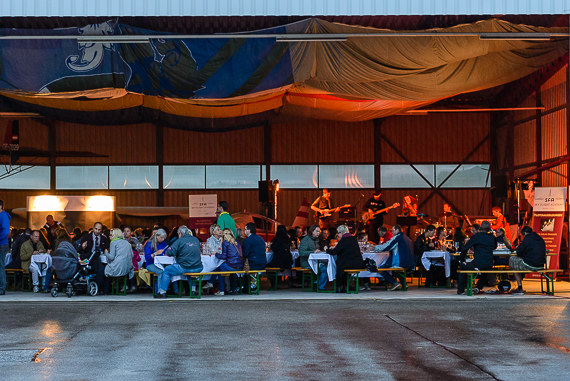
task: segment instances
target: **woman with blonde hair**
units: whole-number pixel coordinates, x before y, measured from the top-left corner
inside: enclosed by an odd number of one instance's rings
[[[218,259],[225,260],[216,271],[240,271],[243,267],[243,258],[241,246],[235,239],[233,232],[229,229],[225,228],[222,233],[223,237],[222,248],[222,253],[217,253],[215,254]],[[237,283],[237,276],[233,273],[230,277],[230,294],[237,294],[239,290]],[[225,277],[219,277],[219,290],[215,295],[224,295],[225,287]]]
[[[161,282],[163,270],[154,264],[154,257],[157,255],[162,255],[163,251],[168,247],[166,240],[168,236],[165,230],[161,228],[158,228],[147,242],[144,247],[145,259],[145,266],[147,270],[157,275],[158,280],[157,285]],[[153,292],[157,292],[156,288]]]
[[[105,283],[103,292],[108,294],[108,288],[111,277],[118,277],[128,275],[130,280],[134,275],[134,271],[132,261],[133,254],[131,245],[128,241],[124,239],[122,229],[115,228],[110,231],[110,235],[111,241],[108,253],[106,251],[107,263],[105,270],[106,281]]]

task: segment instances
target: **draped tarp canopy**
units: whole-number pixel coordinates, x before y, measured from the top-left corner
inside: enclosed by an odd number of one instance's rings
[[[307,19],[292,24],[255,32],[261,34],[348,34],[346,41],[279,42],[274,38],[232,38],[152,39],[147,43],[78,42],[74,39],[0,40],[0,95],[2,103],[15,110],[25,110],[76,122],[116,124],[153,121],[189,129],[235,128],[262,121],[280,114],[323,119],[359,121],[388,116],[427,105],[454,95],[490,88],[522,78],[569,52],[567,38],[554,38],[546,41],[524,40],[482,40],[466,33],[515,32],[568,33],[568,28],[550,28],[521,25],[493,19],[446,28],[418,31],[415,36],[384,36],[394,31],[339,24],[317,19]],[[50,35],[156,35],[161,33],[110,21],[106,23],[48,31]],[[3,29],[1,35],[49,34],[45,31]],[[462,36],[433,36],[433,32],[461,33]],[[355,35],[384,33],[380,37],[349,37]],[[432,32],[429,36],[422,36],[421,32]]]

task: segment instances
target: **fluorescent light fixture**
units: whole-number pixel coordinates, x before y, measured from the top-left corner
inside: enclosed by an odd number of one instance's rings
[[[551,33],[531,33],[508,32],[506,33],[480,33],[479,38],[482,40],[551,40]]]

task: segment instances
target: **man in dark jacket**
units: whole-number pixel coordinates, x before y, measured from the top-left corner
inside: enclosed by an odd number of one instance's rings
[[[172,277],[186,273],[191,273],[200,272],[204,269],[201,260],[200,243],[197,238],[193,237],[188,227],[183,225],[178,228],[178,238],[169,248],[165,249],[164,254],[170,256],[174,256],[176,260],[174,264],[167,266],[164,270],[158,292],[154,297],[157,298],[164,298]]]
[[[248,260],[250,270],[264,270],[266,266],[267,260],[265,246],[265,241],[260,236],[256,234],[256,227],[254,223],[250,222],[245,225],[244,232],[247,238],[243,241],[242,250],[244,259]],[[258,288],[257,277],[250,275],[249,280],[250,289],[254,290]]]
[[[265,269],[267,260],[265,246],[265,241],[260,236],[256,234],[256,228],[255,224],[250,222],[251,223],[246,224],[244,231],[247,237],[244,241],[242,246],[243,252],[243,257],[248,259],[250,270],[261,270]]]
[[[374,249],[376,252],[389,251],[390,253],[387,261],[378,268],[401,267],[410,270],[415,268],[414,250],[414,246],[411,240],[403,233],[400,225],[394,225],[392,229],[393,238],[381,245],[377,245]],[[382,274],[386,281],[392,284],[391,290],[393,291],[401,288],[401,284],[392,275],[387,272],[383,272]]]
[[[363,260],[357,238],[349,233],[349,229],[347,225],[340,225],[337,229],[337,233],[338,243],[334,248],[330,248],[325,251],[329,254],[336,256],[336,277],[339,290],[345,291],[346,279],[347,276],[344,270],[362,268],[362,264]]]
[[[495,237],[490,231],[490,223],[487,221],[483,221],[480,226],[479,231],[473,235],[469,241],[463,246],[459,260],[460,270],[488,270],[492,268],[493,264],[493,251],[497,246],[497,242]],[[458,279],[458,285],[457,294],[464,294],[465,288],[467,281],[467,274],[459,274]],[[473,289],[473,294],[478,294],[487,282],[486,274],[481,274],[478,279],[477,287]],[[466,253],[472,246],[474,253],[472,262],[465,262]]]
[[[435,236],[436,229],[434,225],[428,225],[423,233],[417,237],[414,247],[414,252],[416,259],[416,263],[420,263],[423,253],[427,251],[434,250],[435,246],[431,239]]]
[[[521,229],[521,234],[523,237],[521,244],[516,248],[517,255],[509,258],[509,267],[514,270],[528,270],[532,271],[544,268],[546,261],[546,252],[545,241],[528,226],[526,226]],[[523,295],[524,291],[522,287],[522,282],[523,274],[514,273],[518,286],[517,290],[513,290],[513,294]]]

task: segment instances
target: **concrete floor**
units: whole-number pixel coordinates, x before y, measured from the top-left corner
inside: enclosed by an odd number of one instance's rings
[[[124,297],[51,297],[45,294],[11,293],[0,298],[0,371],[2,380],[43,379],[73,380],[80,379],[319,379],[370,379],[374,380],[459,379],[543,380],[547,378],[567,379],[570,372],[570,298],[538,295],[458,297],[449,289],[412,289],[407,292],[374,291],[360,294],[355,298],[349,295],[318,294],[284,290],[264,292],[260,296],[226,297],[208,297],[201,300],[151,300],[147,294]]]

